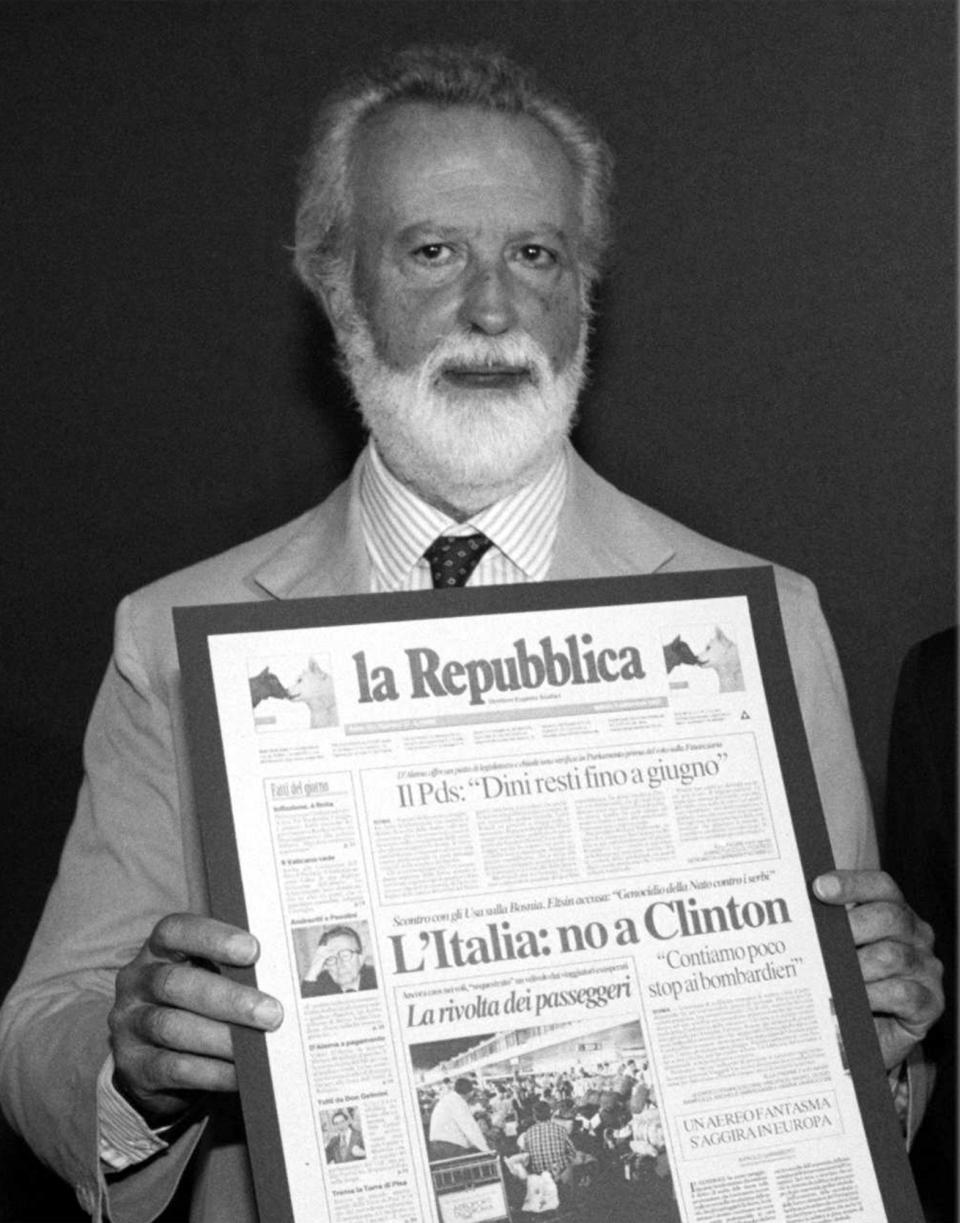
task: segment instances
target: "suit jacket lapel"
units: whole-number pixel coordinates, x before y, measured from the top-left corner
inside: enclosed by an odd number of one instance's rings
[[[663,566],[674,554],[675,549],[646,517],[644,507],[615,488],[591,469],[571,448],[568,489],[560,519],[555,553],[548,576],[552,580],[651,573]]]
[[[336,488],[322,504],[302,519],[300,528],[276,553],[257,569],[253,579],[265,592],[277,598],[297,598],[370,592],[371,571],[360,522],[359,484],[361,465],[358,461],[347,480]]]

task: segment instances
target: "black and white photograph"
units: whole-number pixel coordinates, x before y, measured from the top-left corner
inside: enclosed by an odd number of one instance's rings
[[[331,923],[321,926],[301,926],[294,929],[292,934],[296,959],[300,969],[300,993],[304,999],[334,996],[362,991],[372,991],[377,989],[376,969],[370,953],[371,947],[369,923],[364,920],[352,920],[348,922]]]
[[[367,1155],[362,1125],[362,1110],[358,1105],[346,1107],[340,1107],[330,1110],[321,1110],[320,1119],[324,1140],[324,1149],[328,1165],[342,1165],[365,1160]]]
[[[696,624],[682,627],[669,641],[664,640],[663,651],[669,686],[672,691],[689,690],[691,694],[742,692],[745,688],[738,644],[723,626]]]
[[[414,1045],[410,1049],[423,1130],[441,1217],[455,1217],[455,1204],[485,1183],[489,1195],[484,1211],[502,1199],[505,1214],[485,1213],[480,1217],[520,1223],[538,1213],[568,1223],[594,1223],[598,1218],[619,1223],[642,1219],[651,1223],[680,1223],[664,1136],[664,1124],[640,1022],[636,1021],[584,1031],[583,1026],[555,1025]]]
[[[335,1013],[387,1012],[373,874],[348,902],[369,924],[331,921],[296,952],[304,999],[286,964],[293,915],[272,922],[220,893],[235,846],[210,844],[213,758],[191,722],[184,693],[204,667],[181,668],[174,615],[244,605],[291,614],[305,602],[423,600],[458,618],[469,662],[469,609],[501,594],[521,608],[554,583],[647,582],[763,567],[774,593],[793,730],[812,800],[791,816],[824,850],[802,887],[819,929],[842,934],[864,1039],[845,1040],[853,1075],[870,1082],[870,1107],[853,1104],[866,1155],[857,1168],[893,1223],[952,1223],[956,1218],[957,12],[950,0],[236,0],[5,0],[0,5],[4,475],[4,936],[0,980],[0,1223],[354,1223],[354,1198],[333,1198],[323,1146],[315,1150],[317,1192],[294,1220],[284,1162],[269,1142],[277,1092],[245,1068],[309,1007],[315,1047],[338,1048]],[[361,736],[344,723],[352,661],[325,652],[319,615],[315,651],[250,649],[229,682],[246,752],[276,777],[311,773],[346,745],[391,768],[389,731]],[[511,1219],[573,1210],[594,1223],[641,1219],[637,1186],[666,1213],[688,1184],[678,1162],[664,1171],[656,1124],[634,1133],[632,1114],[601,1130],[592,1185],[534,1184],[493,1161]],[[630,715],[643,734],[652,719],[693,717],[683,686],[713,685],[716,730],[761,694],[742,634],[708,617],[663,626],[667,692]],[[847,1189],[782,1185],[770,1163],[764,1193],[837,1223]],[[383,1223],[415,1223],[413,1173],[397,1164],[376,1190]],[[338,1080],[350,1128],[370,1130],[375,1115]],[[431,1094],[465,1079],[488,1091],[486,1067],[422,1085]],[[259,984],[280,963],[291,987],[285,1003]],[[540,1061],[529,1075],[566,1080],[571,1065]],[[622,1037],[605,1063],[643,1062]],[[305,919],[337,912],[333,896],[296,912]],[[717,1167],[747,1193],[732,1159]]]
[[[254,725],[259,732],[332,728],[339,724],[336,699],[329,659],[326,655],[311,655],[305,658],[284,658],[266,663],[261,668],[257,659],[249,678]]]

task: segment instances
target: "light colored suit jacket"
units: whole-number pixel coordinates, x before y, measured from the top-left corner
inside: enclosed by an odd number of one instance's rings
[[[90,721],[85,742],[86,777],[59,871],[25,966],[0,1015],[0,1089],[6,1114],[42,1159],[73,1185],[83,1206],[96,1215],[103,1203],[104,1185],[98,1158],[96,1079],[108,1051],[107,1015],[113,1000],[115,971],[134,956],[160,916],[176,911],[209,911],[187,759],[171,607],[370,591],[371,576],[360,525],[355,473],[319,507],[267,535],[157,582],[123,601],[117,612],[115,650]],[[835,651],[811,582],[793,572],[776,569],[777,587],[795,679],[837,864],[846,867],[875,866],[877,855],[872,819]],[[700,536],[615,490],[571,452],[571,477],[549,577],[559,579],[739,567],[763,562]],[[170,1149],[109,1185],[110,1214],[115,1223],[147,1223],[163,1210],[189,1164],[196,1181],[191,1219],[209,1223],[253,1223],[257,1218],[237,1104],[233,1098],[217,1101],[208,1118],[190,1127]]]

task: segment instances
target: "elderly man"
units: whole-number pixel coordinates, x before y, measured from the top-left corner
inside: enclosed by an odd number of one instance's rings
[[[87,731],[85,780],[60,872],[27,963],[5,1006],[1,1070],[5,1110],[40,1155],[72,1183],[88,1211],[109,1210],[114,1223],[146,1223],[161,1211],[184,1174],[195,1175],[193,1218],[256,1219],[237,1101],[230,1024],[271,1031],[283,1020],[278,1002],[215,971],[256,961],[255,937],[210,919],[189,777],[170,608],[179,605],[333,594],[743,566],[756,560],[710,541],[612,489],[577,457],[566,441],[584,374],[590,298],[606,243],[610,158],[585,120],[538,91],[523,72],[499,56],[442,49],[407,53],[338,94],[323,109],[305,171],[297,224],[296,267],[327,313],[371,439],[349,479],[320,508],[250,544],[157,583],[124,601],[118,611],[115,652]],[[931,930],[913,916],[891,879],[876,871],[875,838],[837,661],[811,583],[779,568],[776,579],[795,678],[839,872],[816,882],[822,901],[848,906],[887,1067],[899,1066],[942,1009]]]
[[[301,984],[301,993],[304,998],[376,989],[377,984],[375,970],[363,961],[363,945],[359,935],[352,927],[339,925],[330,928],[322,934],[304,980]]]

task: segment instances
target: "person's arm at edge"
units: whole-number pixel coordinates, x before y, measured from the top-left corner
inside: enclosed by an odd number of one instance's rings
[[[827,903],[872,904],[879,874],[879,856],[868,792],[859,759],[844,683],[834,645],[813,584],[801,577],[797,589],[779,575],[778,589],[790,656],[817,781],[837,868],[859,874],[846,876],[842,898],[827,899],[818,880],[814,885],[815,893]],[[877,902],[885,906],[885,916],[878,925],[869,912],[856,915],[854,932],[885,1061],[893,1084],[904,1074],[908,1088],[901,1117],[908,1144],[914,1139],[933,1083],[918,1041],[942,1009],[942,990],[939,994],[940,965],[932,954],[932,935],[905,904],[891,893]],[[908,1010],[907,1028],[891,1039],[893,1029],[901,1027],[884,1009],[890,1003],[891,989],[899,995],[898,1007]],[[879,983],[892,972],[919,976],[893,985]],[[887,938],[893,925],[899,933],[891,941]]]
[[[84,743],[85,777],[55,883],[26,961],[0,1015],[0,1093],[9,1121],[45,1162],[74,1188],[81,1206],[99,1219],[109,1190],[99,1153],[101,1136],[97,1083],[109,1050],[108,1016],[114,1001],[116,971],[131,958],[163,912],[186,908],[190,901],[184,873],[178,792],[169,709],[148,677],[136,639],[134,599],[124,600],[117,612],[114,653],[92,712]],[[111,1215],[119,1223],[146,1223],[160,1212],[174,1192],[199,1135],[202,1121],[180,1132],[161,1162],[149,1159],[110,1194]],[[136,839],[130,836],[130,812],[137,812]]]

